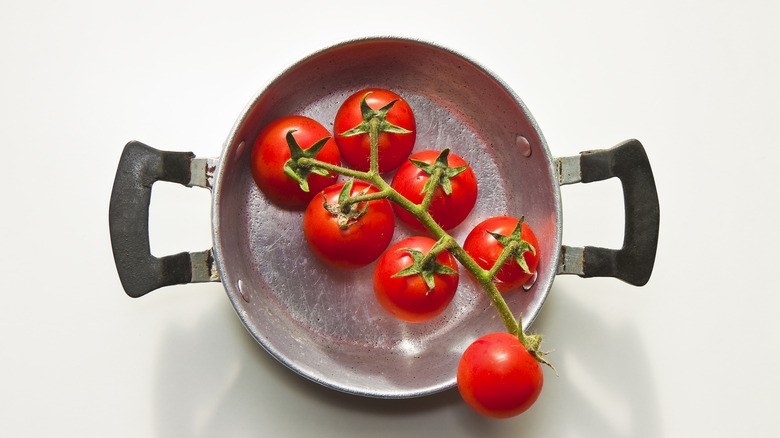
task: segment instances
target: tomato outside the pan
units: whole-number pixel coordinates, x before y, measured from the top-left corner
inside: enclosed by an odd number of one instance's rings
[[[483,336],[470,345],[461,356],[457,371],[457,383],[461,396],[470,407],[482,415],[494,418],[506,418],[518,415],[525,411],[537,400],[543,385],[543,374],[539,362],[529,353],[516,336],[505,333],[493,333]]]
[[[459,282],[458,267],[455,258],[447,251],[440,252],[434,261],[439,265],[436,271],[449,273],[433,273],[431,278],[433,285],[432,289],[422,274],[397,276],[415,264],[415,256],[410,250],[419,252],[418,257],[428,253],[437,241],[423,236],[415,236],[403,240],[391,246],[382,256],[377,263],[374,275],[374,288],[375,294],[382,307],[398,319],[408,322],[422,322],[430,320],[441,314],[452,301]]]
[[[429,209],[430,216],[446,231],[454,228],[465,220],[475,205],[477,198],[478,190],[476,177],[471,167],[467,168],[448,180],[451,188],[450,194],[446,194],[442,184],[436,187]],[[431,176],[426,171],[414,164],[413,160],[433,166],[442,151],[428,150],[416,153],[400,167],[392,182],[392,187],[402,195],[417,205],[422,202],[425,196],[424,189]],[[394,208],[399,220],[414,230],[420,232],[427,230],[413,215],[394,203]],[[467,162],[460,157],[452,153],[447,153],[447,165],[452,168],[467,166]]]
[[[285,173],[285,164],[292,158],[288,138],[290,133],[299,147],[305,151],[320,141],[331,136],[328,130],[315,120],[301,116],[286,116],[269,123],[259,134],[254,144],[251,155],[251,171],[255,182],[268,199],[277,205],[287,208],[304,208],[314,196],[328,186],[336,182],[335,176],[325,176],[315,173],[309,173],[306,179],[308,191],[303,190],[300,183]],[[330,138],[316,155],[316,159],[335,165],[341,165],[340,153],[334,140]]]
[[[317,257],[328,265],[342,269],[353,269],[367,265],[376,260],[389,245],[393,236],[395,225],[395,219],[390,203],[386,198],[353,204],[351,209],[357,217],[350,219],[345,215],[340,216],[329,210],[337,210],[342,190],[347,185],[352,184],[348,195],[353,196],[378,192],[377,188],[361,181],[354,181],[330,186],[325,189],[309,203],[303,217],[303,231],[310,248]]]
[[[397,100],[386,114],[386,122],[410,132],[401,133],[393,132],[383,132],[379,134],[378,143],[378,162],[379,172],[383,173],[395,169],[405,161],[411,152],[416,139],[416,125],[413,111],[407,102],[397,94],[388,90],[377,88],[369,88],[358,91],[346,99],[337,112],[334,123],[335,139],[341,153],[342,158],[347,165],[359,171],[368,171],[370,167],[370,137],[368,132],[349,136],[342,135],[364,123],[364,115],[361,109],[361,101],[365,96],[365,101],[372,110],[379,111],[391,102]]]
[[[519,223],[519,219],[506,216],[498,216],[487,219],[476,226],[469,234],[464,241],[463,248],[475,261],[479,266],[486,270],[490,270],[498,259],[504,249],[505,245],[500,242],[498,236],[511,236]],[[520,236],[528,245],[519,257],[524,259],[526,267],[521,266],[514,257],[510,257],[497,273],[493,282],[501,293],[516,289],[531,280],[535,274],[539,259],[539,247],[537,239],[532,230],[524,221],[522,224]]]

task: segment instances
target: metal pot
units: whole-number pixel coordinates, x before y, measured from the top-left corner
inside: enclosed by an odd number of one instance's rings
[[[479,221],[494,215],[524,216],[539,238],[541,255],[536,282],[529,288],[504,295],[515,315],[522,314],[525,329],[537,316],[557,274],[616,277],[637,286],[647,283],[654,263],[659,225],[659,206],[652,172],[642,144],[633,139],[610,149],[585,152],[575,157],[553,158],[534,119],[519,98],[499,79],[479,65],[448,49],[420,41],[396,38],[379,38],[348,41],[309,56],[282,73],[250,102],[232,129],[219,158],[196,158],[192,153],[159,151],[135,141],[127,144],[120,160],[111,198],[109,222],[116,267],[127,294],[136,298],[165,285],[221,280],[240,319],[255,339],[273,356],[304,377],[340,391],[372,397],[397,398],[421,396],[453,387],[459,355],[475,338],[504,327],[483,291],[465,277],[454,300],[443,315],[427,323],[411,324],[394,320],[374,300],[371,283],[373,265],[351,272],[325,268],[308,249],[301,230],[302,212],[281,209],[268,202],[256,187],[248,166],[253,141],[262,127],[279,116],[302,114],[331,127],[340,102],[355,91],[369,86],[393,89],[409,102],[418,118],[416,150],[449,148],[469,161],[479,179],[479,201],[468,219],[451,233],[460,243]],[[161,180],[212,189],[212,249],[157,258],[149,251],[148,214],[152,183]],[[625,202],[625,236],[622,249],[578,248],[561,245],[561,184],[602,180],[615,176],[621,179]],[[409,231],[398,224],[395,241],[409,235]]]

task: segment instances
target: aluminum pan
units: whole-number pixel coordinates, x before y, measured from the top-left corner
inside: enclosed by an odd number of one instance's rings
[[[461,243],[470,229],[484,218],[501,214],[525,217],[539,238],[541,256],[537,283],[527,292],[520,290],[504,295],[514,314],[523,314],[525,328],[535,319],[553,282],[561,245],[561,217],[560,194],[548,148],[542,135],[526,107],[508,87],[486,69],[452,51],[429,43],[401,38],[374,38],[350,41],[319,51],[287,69],[252,99],[228,137],[216,173],[212,210],[214,250],[217,267],[231,302],[250,333],[268,352],[302,376],[337,390],[371,397],[400,398],[423,396],[453,387],[459,355],[477,337],[504,327],[483,292],[464,275],[456,297],[444,314],[432,321],[419,324],[402,323],[387,315],[374,299],[371,284],[373,265],[354,271],[335,271],[322,265],[307,249],[301,230],[302,212],[282,210],[269,203],[254,185],[249,168],[250,148],[260,128],[276,118],[291,114],[310,116],[330,129],[340,102],[357,90],[370,86],[392,89],[404,97],[415,111],[418,132],[415,150],[448,148],[470,162],[479,180],[479,199],[471,216],[451,234]],[[410,234],[403,226],[398,224],[394,242]],[[530,157],[524,147],[524,138],[530,146]]]

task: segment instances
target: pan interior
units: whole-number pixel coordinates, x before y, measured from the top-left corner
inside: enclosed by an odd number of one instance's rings
[[[430,322],[415,324],[401,322],[388,315],[375,300],[372,287],[373,265],[353,271],[337,271],[323,265],[309,250],[302,233],[302,212],[280,209],[265,199],[252,180],[249,164],[251,148],[258,131],[275,118],[293,114],[307,115],[332,130],[334,116],[344,98],[365,87],[381,87],[395,91],[410,103],[417,120],[416,150],[449,148],[470,163],[479,181],[479,196],[474,212],[451,233],[461,244],[470,230],[481,221],[495,215],[523,216],[539,237],[541,256],[537,281],[529,291],[518,290],[504,295],[515,314],[523,314],[526,327],[535,318],[551,285],[560,248],[560,213],[558,187],[552,175],[551,159],[543,139],[530,116],[516,96],[490,74],[455,53],[426,43],[396,39],[354,40],[308,57],[283,73],[252,101],[227,140],[217,174],[213,204],[214,250],[222,280],[239,315],[253,336],[273,355],[303,376],[338,390],[369,396],[394,398],[420,396],[452,387],[460,354],[478,336],[504,328],[487,298],[462,269],[457,296],[444,313]],[[401,224],[397,225],[394,242],[412,234]]]

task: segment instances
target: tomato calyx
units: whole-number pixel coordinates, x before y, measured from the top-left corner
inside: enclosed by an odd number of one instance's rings
[[[296,130],[291,128],[286,135],[286,140],[290,151],[291,157],[284,165],[283,169],[285,174],[299,183],[301,189],[305,192],[309,192],[308,177],[311,173],[328,177],[335,177],[326,170],[319,168],[299,165],[299,160],[303,158],[313,159],[320,152],[331,137],[324,137],[305,150],[299,146],[293,135]]]
[[[392,278],[416,275],[420,275],[423,279],[428,287],[427,294],[435,288],[435,275],[459,275],[457,271],[436,261],[438,254],[447,249],[448,243],[440,240],[425,254],[418,250],[410,248],[401,248],[396,251],[401,252],[407,252],[413,260],[413,264],[393,275]]]
[[[551,351],[543,351],[540,349],[542,341],[542,336],[538,334],[534,334],[530,335],[523,332],[522,327],[522,316],[518,320],[518,328],[517,333],[511,333],[516,336],[524,347],[525,347],[529,354],[531,354],[537,362],[549,366],[555,373],[557,377],[558,373],[554,366],[547,360],[543,357],[553,352]]]
[[[426,183],[421,193],[432,192],[437,186],[441,186],[446,195],[451,195],[452,191],[451,178],[455,177],[466,170],[469,166],[468,164],[451,168],[448,164],[449,148],[444,148],[434,162],[434,164],[429,164],[419,160],[413,159],[409,159],[413,164],[431,177]]]
[[[521,216],[513,232],[508,236],[503,235],[492,231],[484,230],[495,238],[504,248],[504,250],[499,258],[490,272],[491,276],[494,276],[505,262],[512,256],[525,273],[530,274],[531,272],[527,264],[523,254],[529,251],[536,255],[536,248],[527,241],[522,239],[522,227],[524,220],[524,216]]]
[[[374,110],[367,104],[366,99],[372,92],[368,92],[361,98],[360,107],[363,121],[353,128],[339,134],[340,136],[347,137],[362,134],[371,134],[371,120],[375,119],[379,121],[378,128],[379,133],[384,132],[401,134],[405,134],[413,132],[391,123],[386,120],[388,113],[392,108],[400,99],[396,99],[390,102],[378,110]]]
[[[370,186],[365,188],[352,197],[351,193],[354,180],[350,180],[345,183],[340,192],[337,203],[329,203],[323,192],[323,208],[331,214],[337,217],[337,223],[340,229],[345,230],[354,225],[360,217],[364,216],[368,210],[369,206],[366,202],[360,209],[360,202],[355,202],[362,196],[368,193]]]

